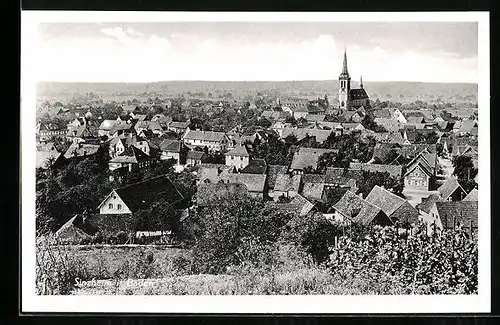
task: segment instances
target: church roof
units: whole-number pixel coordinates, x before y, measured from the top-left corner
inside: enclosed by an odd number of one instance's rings
[[[357,89],[350,89],[349,93],[350,97],[352,100],[361,99],[367,99],[368,97],[367,93],[366,92],[363,88],[359,88]]]

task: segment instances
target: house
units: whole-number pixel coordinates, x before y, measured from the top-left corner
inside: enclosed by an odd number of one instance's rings
[[[302,175],[278,174],[276,178],[274,186],[273,191],[270,196],[274,198],[276,202],[282,195],[286,198],[292,198],[299,193],[302,189]]]
[[[275,111],[265,110],[267,111],[263,111],[260,117],[263,118],[264,118],[270,121],[275,121],[281,119],[286,119],[287,117],[291,117],[291,115],[289,112],[279,111]]]
[[[190,124],[190,122],[189,120],[184,122],[177,121],[173,121],[168,124],[168,130],[174,132],[181,134],[185,133],[188,128]]]
[[[302,184],[303,182],[302,190],[300,194],[306,198],[310,200],[320,201],[323,200],[324,192],[325,188],[326,176],[325,174],[302,174]]]
[[[325,120],[326,116],[327,115],[321,114],[307,114],[305,117],[305,119],[309,122],[323,122]]]
[[[296,137],[298,141],[300,141],[307,137],[314,137],[318,143],[322,143],[327,140],[330,135],[332,134],[332,130],[313,129],[299,128],[285,128],[277,131],[281,139],[285,139],[287,136],[292,135]]]
[[[221,175],[221,181],[228,183],[239,183],[243,184],[247,187],[249,195],[256,198],[264,199],[267,195],[267,186],[266,181],[268,176],[264,174],[244,174],[228,173]]]
[[[225,159],[226,165],[235,167],[239,170],[241,170],[248,166],[250,161],[250,156],[247,149],[245,145],[240,145],[225,153]]]
[[[53,137],[54,136],[64,136],[66,133],[66,129],[62,127],[55,123],[45,123],[39,122],[36,126],[35,133],[38,138],[40,141],[44,141]]]
[[[399,109],[394,109],[392,113],[392,119],[393,119],[399,123],[404,124],[408,123],[408,121],[404,115]]]
[[[454,230],[460,227],[467,229],[471,232],[473,237],[477,239],[478,219],[478,201],[438,201],[434,203],[429,214],[429,217],[426,221],[430,229],[432,229],[431,225],[435,225],[438,231],[442,231],[443,229]]]
[[[191,150],[187,152],[186,157],[186,165],[189,166],[196,166],[200,165],[205,158],[206,156],[205,152],[201,151],[193,150]]]
[[[116,137],[118,138],[112,138],[109,142],[109,154],[110,158],[113,158],[119,155],[125,151],[126,147],[124,139],[120,138]]]
[[[136,147],[132,145],[125,149],[125,151],[116,156],[109,161],[109,169],[112,171],[119,168],[128,168],[129,172],[136,168],[142,169],[143,168],[148,167],[153,163],[152,158],[141,150]]]
[[[419,214],[416,208],[411,205],[408,201],[385,189],[377,185],[375,185],[366,198],[366,201],[374,205],[379,208],[396,224],[411,225],[416,223],[419,219]]]
[[[406,168],[406,172],[404,175],[405,190],[409,189],[414,190],[426,191],[430,190],[433,185],[434,178],[436,173],[437,156],[428,152],[427,150],[424,150],[419,154],[411,161],[407,164]]]
[[[121,215],[134,213],[143,209],[147,209],[161,197],[167,201],[170,206],[177,206],[185,199],[166,175],[161,175],[146,180],[123,187],[112,190],[110,194],[103,200],[97,208],[100,214],[110,215],[111,214],[117,214]]]
[[[267,169],[268,167],[266,161],[263,159],[252,159],[246,167],[239,171],[240,173],[257,174],[265,174],[267,173]]]
[[[386,131],[391,132],[397,132],[399,129],[401,125],[398,121],[391,118],[375,118],[374,121],[377,125],[382,126]]]
[[[224,132],[204,131],[192,130],[188,130],[183,137],[184,144],[188,146],[201,147],[206,147],[210,150],[217,151],[225,151],[227,147],[229,139]]]
[[[161,153],[160,159],[163,160],[173,159],[175,160],[177,165],[180,165],[181,161],[181,157],[180,157],[182,145],[182,142],[178,140],[172,140],[166,139],[161,142],[159,146],[159,151],[160,149]]]
[[[397,179],[401,179],[401,178],[403,174],[403,166],[397,165],[372,164],[364,163],[357,163],[351,162],[349,168],[353,170],[359,170],[373,172],[379,172],[383,173],[387,172],[391,176],[396,178]]]
[[[472,189],[462,201],[478,201],[478,190],[476,189]]]
[[[327,167],[325,175],[325,184],[326,188],[345,188],[355,192],[358,190],[357,184],[360,184],[364,181],[363,172],[364,171],[360,170],[346,169],[338,167]]]
[[[429,214],[435,202],[440,201],[442,201],[441,195],[438,193],[431,193],[427,198],[423,198],[421,203],[416,205],[416,208],[419,212],[421,216],[423,221],[428,224],[428,220]]]
[[[45,168],[50,167],[52,163],[54,163],[61,154],[53,147],[55,149],[51,150],[37,150],[36,153],[36,165],[35,163],[36,168]]]
[[[290,202],[286,203],[278,203],[270,202],[266,203],[273,209],[276,209],[282,211],[297,214],[300,216],[304,216],[314,211],[315,211],[316,205],[310,201],[306,198],[299,194],[297,194]]]
[[[267,171],[268,179],[268,187],[270,192],[274,189],[277,177],[280,174],[286,174],[288,171],[288,166],[282,165],[269,165],[269,167]]]
[[[125,147],[134,146],[143,152],[147,155],[151,155],[151,150],[148,140],[140,136],[130,133],[127,137],[123,138],[124,143]]]
[[[303,103],[297,102],[299,103],[288,103],[282,106],[283,111],[289,114],[294,118],[297,120],[301,118],[305,118],[309,113],[308,103]]]
[[[453,133],[456,133],[461,136],[469,135],[471,134],[474,127],[477,127],[477,122],[473,120],[467,120],[458,121],[454,124],[453,129]]]
[[[171,121],[172,123],[172,118],[170,117],[165,116],[164,114],[155,114],[157,115],[153,115],[153,116],[151,119],[152,122],[158,122],[163,129],[163,130],[168,129],[168,126]]]
[[[230,199],[233,197],[240,197],[248,195],[248,191],[247,187],[243,184],[237,183],[199,183],[197,186],[197,190],[195,198],[196,206],[199,208],[203,208],[212,206],[220,204],[220,199]]]
[[[119,133],[120,130],[127,130],[131,128],[132,128],[132,124],[128,122],[119,120],[103,120],[99,126],[98,129],[98,136],[112,136],[117,132]]]
[[[390,110],[386,109],[377,109],[373,111],[374,118],[387,118],[387,119],[391,118],[391,114]]]
[[[352,192],[347,190],[342,197],[337,203],[333,205],[334,215],[334,220],[346,224],[360,224],[364,226],[376,225],[387,226],[393,225],[393,220],[387,216],[383,210]]]
[[[234,166],[228,166],[224,164],[211,164],[203,163],[199,165],[197,173],[197,179],[198,183],[217,183],[222,182],[223,177],[228,174],[232,173],[236,170]]]
[[[447,179],[445,183],[440,186],[437,190],[439,193],[442,199],[448,201],[461,201],[465,196],[466,198],[467,194],[465,191],[458,182],[458,181],[455,177],[451,176],[451,177]]]
[[[301,147],[294,155],[291,163],[290,170],[296,173],[303,173],[304,169],[310,167],[316,170],[319,159],[322,155],[328,153],[332,153],[337,154],[339,150],[333,149],[311,148],[307,148]]]
[[[423,124],[425,122],[423,114],[419,116],[411,115],[407,117],[407,123],[410,124]]]
[[[341,124],[344,130],[344,132],[363,131],[365,130],[365,129],[361,123],[343,123]]]
[[[64,165],[70,161],[79,161],[96,155],[102,152],[100,145],[90,144],[81,142],[75,143],[77,142],[71,144],[64,154],[59,155],[53,165],[56,168],[60,166]]]
[[[163,129],[159,121],[154,121],[140,120],[135,124],[134,128],[137,134],[140,134],[148,130],[150,130],[153,134],[157,135],[161,135],[163,133]]]

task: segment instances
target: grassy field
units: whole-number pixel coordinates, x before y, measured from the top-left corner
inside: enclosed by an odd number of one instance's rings
[[[107,295],[254,295],[277,294],[281,295],[302,294],[412,294],[412,290],[397,284],[397,280],[389,277],[383,278],[365,273],[360,273],[347,278],[333,274],[325,268],[290,263],[279,268],[264,268],[260,269],[249,266],[243,266],[229,270],[224,274],[215,275],[207,274],[190,274],[190,251],[185,249],[150,247],[49,246],[38,243],[37,248],[37,294]]]

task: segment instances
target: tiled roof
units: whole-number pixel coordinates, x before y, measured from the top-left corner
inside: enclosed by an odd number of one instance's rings
[[[349,94],[350,98],[354,100],[359,99],[367,99],[369,98],[364,88],[358,88],[356,89],[350,89]]]
[[[337,211],[351,220],[355,223],[366,225],[370,224],[373,220],[379,213],[383,213],[381,209],[378,207],[361,198],[352,192],[347,190],[342,197],[333,207]]]
[[[244,184],[247,188],[249,192],[256,192],[260,193],[264,192],[267,175],[263,174],[239,174],[231,173],[226,175],[222,176],[222,178],[225,182],[234,183],[239,183]]]
[[[307,114],[305,117],[306,120],[311,121],[316,121],[321,122],[325,120],[326,116],[327,115],[321,114]]]
[[[390,118],[391,116],[391,114],[389,110],[385,109],[377,109],[373,111],[373,113],[375,118]]]
[[[178,191],[170,180],[166,175],[162,175],[155,177],[114,190],[116,193],[122,200],[125,204],[133,213],[141,209],[145,209],[149,208],[151,204],[157,200],[159,196],[163,197],[168,203],[173,204],[182,200],[183,198],[182,194]],[[107,200],[105,198],[98,208]]]
[[[381,187],[376,185],[368,195],[365,200],[383,210],[386,214],[386,215],[390,216],[402,205],[408,201],[392,193]]]
[[[442,223],[445,228],[452,229],[453,227],[453,217],[455,217],[455,222],[466,226],[470,226],[470,222],[472,219],[473,227],[477,227],[478,223],[478,201],[445,201],[439,202],[438,200],[435,204]]]
[[[265,174],[267,170],[267,164],[264,159],[253,159],[249,161],[249,164],[240,171],[241,173],[256,174]]]
[[[247,187],[243,184],[233,183],[200,183],[197,188],[196,199],[197,204],[203,206],[208,205],[212,202],[216,201],[221,198],[226,197],[230,197],[234,195],[240,196],[248,193]]]
[[[224,132],[204,131],[189,130],[186,135],[185,133],[184,139],[193,140],[201,140],[208,141],[219,142],[223,140],[225,136]]]
[[[280,210],[294,213],[298,213],[299,215],[303,216],[310,212],[314,207],[315,205],[307,199],[298,193],[289,203],[279,203],[269,202],[268,205],[272,207]]]
[[[186,159],[199,160],[201,160],[205,154],[203,151],[191,150],[187,152]]]
[[[283,174],[287,172],[288,171],[288,167],[287,166],[279,165],[269,165],[268,172],[268,184],[270,188],[274,188],[276,180],[278,174]]]
[[[416,208],[426,213],[429,213],[433,206],[435,202],[442,200],[440,195],[435,193],[430,195],[426,198],[423,198],[421,203],[416,206]]]
[[[45,168],[47,163],[52,157],[54,160],[58,158],[61,154],[55,150],[53,151],[38,151],[37,149],[36,154],[36,168]]]
[[[316,138],[316,141],[321,143],[325,141],[332,132],[332,130],[311,129],[301,128],[296,129],[288,128],[283,128],[283,131],[281,137],[283,139],[292,134],[300,141],[306,137],[306,135],[313,136]]]
[[[142,161],[149,159],[149,156],[146,154],[141,150],[134,146],[129,146],[128,148],[124,150],[121,154],[115,157],[110,160],[110,163],[139,163]]]
[[[97,145],[84,143],[72,143],[65,153],[64,152],[64,156],[66,159],[70,159],[76,157],[80,157],[93,155],[97,153],[101,146]]]
[[[437,190],[440,194],[443,199],[446,199],[452,195],[456,190],[460,190],[465,193],[465,192],[458,182],[456,178],[452,176],[452,177],[448,178],[445,183],[440,186]]]
[[[175,121],[173,121],[169,123],[169,127],[174,128],[181,129],[185,129],[189,126],[190,122],[189,121],[183,122]]]
[[[164,130],[163,129],[158,121],[152,121],[140,120],[135,124],[135,128],[136,130],[143,129],[147,129],[155,131],[155,130],[158,131]]]
[[[168,152],[180,153],[181,142],[177,140],[169,140],[165,139],[160,143],[159,148],[161,151]]]
[[[424,119],[423,115],[421,116],[407,116],[407,123],[423,123],[424,121]]]
[[[374,172],[386,172],[395,177],[401,177],[402,175],[402,166],[398,165],[389,165],[377,164],[357,163],[351,162],[350,165],[350,169],[367,171]]]
[[[302,175],[279,174],[278,174],[275,181],[274,190],[277,191],[281,191],[285,192],[290,191],[294,191],[298,192],[300,188]]]
[[[329,152],[338,153],[338,150],[334,149],[310,148],[306,148],[302,147],[294,154],[291,165],[291,169],[301,170],[306,168],[310,166],[315,169],[317,168],[317,164],[320,157],[322,155]]]
[[[359,183],[363,182],[363,172],[360,170],[347,169],[336,167],[328,167],[326,171],[325,180],[326,184],[339,186],[346,185],[351,179],[356,181],[354,182]]]
[[[238,145],[233,149],[227,152],[225,155],[236,156],[249,157],[249,154],[247,150],[246,146],[242,145]]]
[[[324,182],[317,183],[315,182],[304,182],[303,184],[302,195],[307,198],[309,199],[318,200],[318,201],[322,200],[324,192],[325,184]]]
[[[478,201],[478,190],[476,189],[472,189],[469,193],[462,201]]]

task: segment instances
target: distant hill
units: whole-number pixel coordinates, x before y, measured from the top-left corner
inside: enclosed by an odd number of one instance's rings
[[[41,101],[47,100],[52,101],[58,100],[63,102],[78,94],[93,93],[102,97],[104,101],[111,100],[120,101],[134,98],[163,97],[175,96],[189,92],[195,97],[203,95],[215,98],[226,97],[231,94],[229,98],[240,99],[251,99],[260,94],[284,97],[290,96],[301,97],[323,97],[325,94],[334,99],[338,90],[338,81],[334,80],[326,81],[256,81],[234,82],[226,81],[222,82],[216,81],[175,81],[144,83],[68,83],[42,82],[37,85],[37,99]],[[461,103],[459,102],[473,103],[477,101],[478,84],[456,83],[395,82],[364,82],[364,86],[371,99],[387,100],[405,102],[420,100],[431,102],[439,101]],[[359,86],[356,82],[352,82],[353,89]]]

